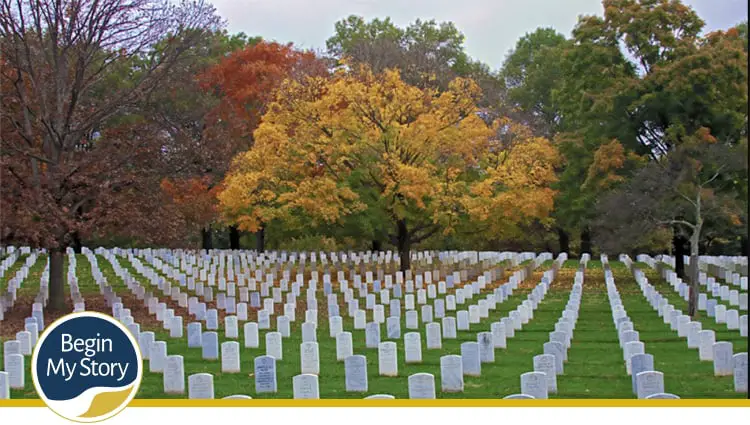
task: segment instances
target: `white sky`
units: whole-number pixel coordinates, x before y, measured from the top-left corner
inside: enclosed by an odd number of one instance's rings
[[[320,50],[325,49],[325,40],[333,34],[335,22],[352,14],[361,15],[366,19],[391,17],[396,25],[403,27],[418,18],[425,20],[452,21],[465,36],[465,48],[469,55],[486,63],[495,70],[500,67],[509,49],[513,47],[519,37],[541,26],[552,27],[568,37],[579,15],[602,14],[603,10],[600,0],[210,0],[217,9],[220,15],[227,20],[229,32],[244,32],[251,36],[261,36],[265,39],[281,42],[292,42],[298,47]],[[748,5],[746,0],[682,0],[694,8],[706,24],[706,30],[724,29],[748,18]]]

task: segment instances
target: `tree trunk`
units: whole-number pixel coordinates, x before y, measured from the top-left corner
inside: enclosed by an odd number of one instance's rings
[[[207,227],[201,230],[202,238],[202,248],[205,250],[209,250],[213,249],[212,233],[212,229],[209,227]]]
[[[688,242],[684,237],[676,233],[675,233],[673,237],[673,244],[675,260],[675,272],[679,278],[686,282],[687,276],[685,272],[684,257],[689,252],[685,249]]]
[[[559,248],[561,253],[568,253],[569,251],[569,241],[570,243],[569,235],[565,230],[559,227],[558,226],[557,230],[559,242]]]
[[[64,254],[62,248],[53,248],[48,250],[50,258],[49,281],[49,301],[48,308],[52,311],[56,311],[60,312],[65,310],[64,277]]]
[[[72,233],[72,247],[74,250],[75,254],[81,254],[82,252],[82,242],[79,234],[77,231]]]
[[[238,227],[235,225],[229,227],[229,233],[230,249],[235,250],[239,250],[240,248],[240,233]]]
[[[410,246],[411,242],[405,218],[397,221],[397,247],[399,252],[400,264],[400,271],[405,272],[411,268],[410,263]]]
[[[372,250],[373,252],[377,252],[382,250],[382,242],[379,240],[372,240]]]
[[[265,244],[265,227],[263,226],[255,233],[256,239],[256,250],[260,253],[264,252]]]
[[[588,227],[584,227],[584,228],[581,234],[581,241],[580,254],[588,253],[591,254],[592,245],[591,244],[591,236],[590,231]]]
[[[697,225],[694,229],[690,241],[690,265],[689,269],[690,275],[689,290],[688,315],[692,318],[697,317],[697,310],[699,287],[699,269],[698,265],[699,245],[701,226]]]

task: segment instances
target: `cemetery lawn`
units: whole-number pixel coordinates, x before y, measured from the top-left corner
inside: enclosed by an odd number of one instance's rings
[[[434,373],[437,398],[497,399],[520,392],[520,374],[533,370],[532,356],[543,354],[543,346],[561,316],[569,297],[578,261],[569,259],[563,266],[530,322],[507,341],[507,349],[495,349],[495,363],[481,365],[481,377],[464,377],[464,393],[441,393],[440,356],[460,353],[460,343],[477,340],[477,332],[490,331],[490,325],[504,317],[521,303],[551,264],[543,264],[503,303],[479,324],[471,324],[471,331],[458,331],[458,340],[444,339],[440,350],[426,350],[426,333],[421,322],[422,364],[405,364],[403,336],[408,331],[402,318],[401,338],[398,342],[398,377],[379,377],[377,349],[365,349],[365,330],[354,330],[341,295],[339,299],[345,330],[352,331],[354,354],[366,354],[369,389],[367,393],[346,393],[344,364],[336,360],[336,339],[329,337],[327,309],[319,307],[318,334],[320,361],[320,397],[326,399],[361,398],[373,394],[390,394],[400,399],[408,398],[407,376],[420,372]],[[635,398],[631,388],[631,377],[627,375],[608,300],[601,263],[590,260],[585,275],[579,315],[563,375],[557,375],[558,391],[549,398]],[[667,326],[645,300],[629,270],[622,263],[611,261],[610,265],[624,305],[649,353],[654,355],[655,369],[665,373],[665,390],[685,398],[747,398],[746,393],[734,393],[732,377],[714,377],[712,362],[699,362],[697,350],[688,349],[686,342]],[[265,354],[265,330],[260,330],[260,348],[245,348],[240,327],[241,372],[235,374],[221,373],[221,361],[203,361],[200,348],[187,348],[187,337],[172,340],[145,308],[139,310],[126,303],[143,330],[155,331],[157,340],[167,341],[169,353],[184,356],[185,376],[201,372],[214,374],[215,398],[244,393],[254,398],[292,398],[292,377],[300,373],[301,324],[304,320],[304,310],[297,309],[297,320],[291,323],[292,336],[283,339],[283,359],[277,362],[278,394],[256,394],[253,376],[253,358]],[[29,316],[47,258],[40,256],[19,293],[19,302],[0,324],[0,336],[5,342],[22,329],[24,318]],[[77,274],[80,290],[86,299],[86,309],[111,314],[98,290],[89,262],[84,255],[77,255]],[[148,372],[148,361],[144,361],[144,376],[137,398],[187,398],[186,394],[164,395],[162,374]],[[747,339],[701,316],[704,329],[716,330],[716,341],[732,341],[735,353],[747,350]],[[651,282],[676,308],[685,309],[686,305],[654,271],[641,266]],[[99,266],[110,285],[124,299],[129,294],[105,257],[96,256]],[[26,389],[11,391],[11,398],[36,398],[30,372],[30,357],[26,357]],[[22,258],[0,281],[0,285],[10,278],[26,259]],[[118,262],[141,280],[130,263],[119,256]],[[219,343],[224,342],[223,320],[219,320]],[[325,295],[320,291],[318,306],[326,306]],[[45,322],[50,323],[56,317],[45,310]],[[387,341],[384,323],[381,327],[381,341]],[[257,309],[249,309],[250,320],[255,320]],[[504,283],[510,275],[506,269]]]

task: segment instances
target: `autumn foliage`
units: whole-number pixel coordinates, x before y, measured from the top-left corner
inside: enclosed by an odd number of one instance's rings
[[[161,188],[170,198],[181,214],[188,222],[203,228],[209,225],[214,220],[216,211],[217,203],[216,196],[221,190],[220,185],[213,185],[209,176],[205,176],[202,178],[191,178],[179,180],[164,179],[161,183]]]
[[[422,89],[406,84],[395,69],[375,74],[364,66],[351,71],[342,70],[331,78],[313,77],[301,81],[289,80],[283,84],[254,135],[255,147],[238,156],[225,182],[226,188],[219,196],[223,213],[247,230],[257,229],[265,222],[299,214],[309,217],[311,223],[336,224],[352,212],[379,209],[389,218],[392,231],[388,239],[407,255],[410,246],[440,232],[447,234],[453,231],[460,217],[468,215],[492,224],[492,228],[534,217],[545,217],[551,208],[553,193],[548,186],[554,179],[555,149],[548,141],[519,130],[520,126],[507,122],[488,124],[482,118],[476,105],[481,93],[473,80],[460,78],[451,81],[448,90]],[[498,133],[514,132],[514,140],[505,146],[496,138]]]
[[[267,106],[273,98],[275,91],[286,78],[298,79],[306,75],[324,75],[327,71],[325,63],[312,52],[299,50],[288,44],[262,41],[233,52],[198,77],[202,88],[220,98],[220,102],[210,115],[208,124],[214,137],[222,137],[237,141],[245,148],[251,145],[252,132],[256,129]]]

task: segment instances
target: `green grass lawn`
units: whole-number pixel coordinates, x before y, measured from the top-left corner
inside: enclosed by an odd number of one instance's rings
[[[25,263],[29,255],[25,254],[21,254],[5,273],[4,275],[0,280],[0,294],[4,294],[7,289],[7,282],[13,278],[22,267]],[[41,260],[37,259],[37,263]]]
[[[733,377],[713,377],[713,363],[699,361],[697,349],[688,349],[686,339],[678,337],[677,332],[671,329],[651,306],[641,292],[632,274],[615,280],[625,308],[639,334],[640,339],[645,345],[646,352],[653,355],[655,369],[665,373],[665,391],[680,395],[684,398],[705,398],[712,397],[721,398],[746,397],[746,394],[738,394],[733,391]],[[732,341],[736,352],[746,351],[747,338],[742,338],[738,331],[727,331],[725,324],[722,331],[715,325],[710,327],[706,318],[701,318],[703,329],[716,330],[716,341]],[[668,293],[669,285],[664,282],[649,278],[649,282],[677,308],[686,311],[687,305],[680,298]]]
[[[365,393],[346,393],[344,363],[336,361],[335,339],[329,336],[326,298],[321,289],[319,297],[318,340],[321,372],[320,381],[320,398],[361,398],[369,394],[384,393],[400,398],[408,398],[407,376],[420,372],[434,373],[438,398],[498,398],[520,392],[520,374],[533,370],[532,357],[543,352],[543,346],[566,305],[578,261],[569,259],[564,265],[530,322],[508,340],[506,349],[496,349],[494,364],[482,364],[482,377],[465,377],[464,393],[440,393],[440,356],[460,353],[460,343],[475,340],[478,332],[490,330],[491,323],[505,317],[523,301],[548,267],[540,266],[514,294],[490,312],[490,317],[472,325],[470,331],[459,331],[457,340],[443,340],[441,350],[426,350],[426,331],[421,330],[423,363],[404,364],[403,336],[407,331],[403,318],[405,309],[402,301],[402,338],[397,341],[399,377],[378,377],[377,349],[365,349],[365,331],[353,329],[353,320],[347,317],[342,293],[338,296],[345,329],[353,333],[354,353],[367,356],[369,391]],[[550,398],[632,398],[631,379],[626,372],[605,288],[603,270],[599,261],[590,261],[585,274],[580,311],[564,374],[558,377],[558,394],[550,394]],[[699,362],[697,350],[688,349],[685,340],[664,324],[642,295],[629,270],[621,263],[610,260],[613,274],[624,305],[649,353],[654,355],[656,369],[665,373],[665,389],[684,398],[746,398],[746,394],[735,394],[731,377],[714,377],[712,362]],[[277,362],[278,394],[256,394],[253,376],[253,358],[265,354],[265,331],[260,330],[260,348],[245,348],[242,337],[238,340],[241,348],[241,373],[222,375],[220,361],[203,361],[200,348],[187,348],[187,338],[171,339],[163,329],[141,329],[155,331],[157,338],[168,342],[168,354],[182,354],[187,375],[206,371],[214,375],[215,396],[219,398],[234,394],[245,394],[257,398],[292,398],[292,377],[300,373],[301,324],[304,320],[303,311],[298,310],[291,336],[283,339],[283,359]],[[148,372],[148,362],[144,361],[145,373],[137,398],[184,398],[188,395],[170,396],[163,394],[163,375]],[[78,254],[76,271],[81,292],[85,297],[100,297],[87,257]],[[711,323],[714,319],[701,318],[705,329],[717,329],[717,341],[732,341],[736,352],[747,345],[747,338],[741,338],[738,331],[729,331]],[[124,293],[126,288],[105,257],[97,256],[98,263],[109,284],[119,293]],[[679,309],[686,307],[667,285],[645,270],[651,283]],[[40,257],[24,285],[24,291],[34,295],[46,260]],[[36,398],[28,370],[25,390],[12,390],[12,398]],[[148,287],[146,279],[136,274],[131,264],[122,256],[117,260]],[[226,341],[220,321],[219,343]],[[384,323],[381,327],[381,340],[387,341]],[[506,271],[504,282],[511,275]],[[478,296],[468,302],[476,303]],[[251,310],[251,321],[256,316]],[[304,290],[299,299],[305,299]]]

